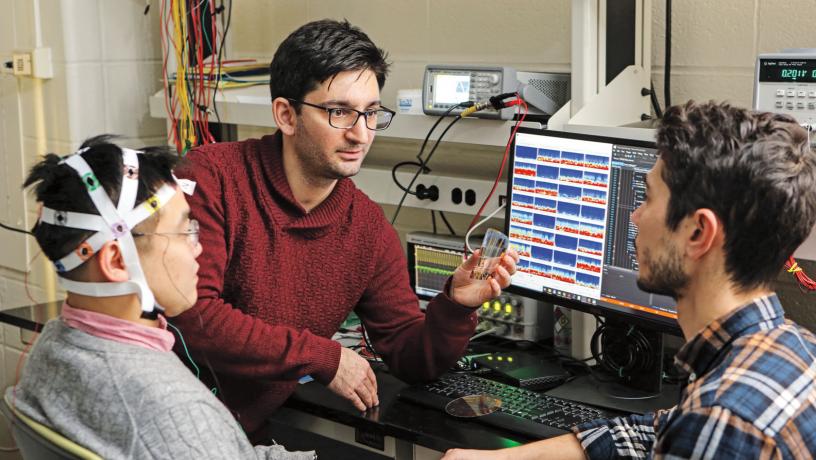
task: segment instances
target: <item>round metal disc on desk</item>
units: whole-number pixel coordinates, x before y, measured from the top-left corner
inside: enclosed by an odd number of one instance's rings
[[[502,404],[501,400],[492,396],[484,394],[470,395],[458,398],[451,401],[445,406],[445,411],[452,416],[464,418],[469,418],[482,416],[494,412],[500,408]]]

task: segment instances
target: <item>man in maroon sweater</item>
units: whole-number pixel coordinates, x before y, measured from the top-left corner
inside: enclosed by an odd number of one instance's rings
[[[477,258],[471,257],[458,268],[443,293],[433,299],[423,315],[409,285],[406,260],[396,232],[387,221],[380,207],[355,187],[349,177],[357,173],[378,129],[388,128],[393,112],[381,107],[380,94],[388,68],[384,55],[363,32],[347,23],[326,20],[306,24],[291,34],[279,47],[271,64],[271,92],[273,116],[279,131],[264,138],[199,147],[188,154],[189,164],[177,174],[198,183],[189,203],[200,224],[200,240],[203,246],[197,305],[176,319],[193,354],[210,362],[223,388],[223,398],[250,434],[293,392],[298,379],[308,374],[362,410],[378,404],[376,379],[367,361],[330,339],[352,309],[360,316],[375,346],[394,374],[407,381],[432,380],[451,366],[463,353],[476,325],[475,308],[507,286],[519,256],[511,251],[487,282],[469,278]]]

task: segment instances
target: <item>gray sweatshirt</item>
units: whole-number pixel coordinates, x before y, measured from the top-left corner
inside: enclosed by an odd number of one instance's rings
[[[226,408],[180,361],[173,352],[163,352],[96,337],[67,326],[58,318],[47,323],[31,352],[15,391],[13,387],[7,390],[7,397],[23,413],[105,458],[162,459],[254,459],[311,460],[314,452],[288,452],[281,446],[252,446],[243,431]]]

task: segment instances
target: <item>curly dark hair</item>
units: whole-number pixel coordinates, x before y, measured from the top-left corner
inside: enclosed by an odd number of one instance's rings
[[[315,89],[323,82],[344,71],[370,70],[375,74],[380,90],[384,85],[389,68],[386,52],[376,46],[364,32],[347,21],[338,21],[325,19],[305,24],[290,34],[281,44],[277,50],[270,65],[270,92],[272,101],[278,97],[302,100],[306,94]]]
[[[667,226],[674,231],[683,219],[702,207],[711,209],[723,223],[725,235],[725,268],[732,281],[743,290],[771,285],[785,261],[806,238],[816,222],[816,153],[811,149],[807,132],[789,115],[746,110],[723,103],[710,102],[701,104],[690,101],[684,105],[671,107],[666,112],[657,131],[657,146],[665,166],[662,177],[671,192],[667,212]]]

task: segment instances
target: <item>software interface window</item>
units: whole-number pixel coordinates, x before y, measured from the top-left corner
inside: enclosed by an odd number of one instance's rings
[[[630,312],[634,310],[668,318],[676,318],[675,304],[672,298],[645,293],[636,286],[637,264],[635,253],[636,228],[629,218],[643,200],[645,193],[645,176],[656,160],[657,154],[654,148],[526,133],[516,135],[512,167],[509,233],[511,244],[520,254],[519,272],[513,279],[514,285],[537,292],[541,292],[586,303]]]

